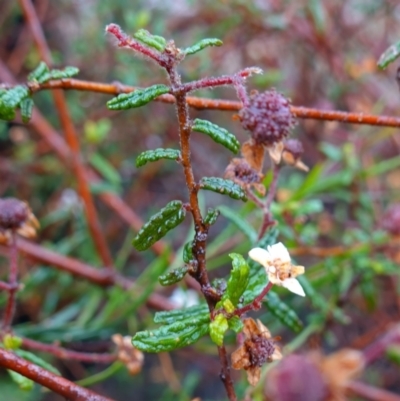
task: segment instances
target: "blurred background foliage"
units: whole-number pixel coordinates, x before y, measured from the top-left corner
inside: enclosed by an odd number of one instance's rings
[[[73,65],[81,69],[78,78],[94,81],[115,82],[144,87],[167,79],[155,65],[134,57],[129,51],[116,48],[104,32],[105,25],[115,21],[129,34],[141,28],[174,40],[182,48],[208,36],[223,39],[224,47],[207,49],[181,64],[183,81],[235,72],[248,66],[260,66],[265,74],[249,79],[248,89],[264,90],[273,86],[292,99],[293,105],[397,116],[400,98],[395,79],[396,62],[382,72],[375,65],[381,53],[400,37],[400,6],[396,0],[295,1],[273,0],[202,1],[116,0],[59,1],[40,0],[34,1],[57,66]],[[400,318],[399,285],[400,246],[392,231],[384,230],[388,207],[400,202],[400,136],[398,129],[301,119],[293,134],[305,145],[304,162],[312,169],[307,175],[287,167],[280,178],[278,195],[272,211],[279,222],[280,240],[291,250],[298,263],[306,266],[306,277],[315,294],[302,300],[284,291],[277,291],[282,300],[295,311],[302,322],[303,330],[296,334],[264,307],[259,316],[275,335],[282,335],[282,346],[290,344],[292,349],[319,349],[326,353],[346,347],[363,349],[385,333]],[[96,202],[117,268],[125,275],[136,279],[138,284],[129,293],[117,288],[101,289],[85,281],[24,259],[21,263],[21,280],[26,287],[19,293],[15,333],[45,342],[58,342],[76,350],[101,352],[111,348],[110,338],[113,333],[134,334],[137,330],[152,326],[153,312],[144,305],[147,297],[154,290],[169,296],[173,288],[160,288],[156,278],[170,267],[166,256],[157,257],[150,251],[139,254],[131,246],[133,232],[101,203]],[[84,160],[102,176],[101,183],[91,188],[94,195],[107,189],[118,193],[145,220],[172,199],[187,199],[181,167],[171,162],[156,162],[138,170],[135,166],[136,156],[144,150],[160,147],[176,147],[178,130],[172,106],[155,102],[143,108],[120,113],[108,111],[105,104],[109,96],[87,92],[66,91],[68,102],[81,142]],[[75,257],[95,266],[101,264],[89,234],[72,173],[29,126],[0,122],[0,195],[26,199],[41,222],[40,243],[60,253]],[[131,378],[124,369],[92,386],[95,391],[121,400],[138,399],[189,400],[196,396],[208,401],[224,398],[214,344],[204,339],[194,346],[165,355],[147,355],[143,372]],[[240,227],[258,227],[261,215],[251,204],[242,205],[219,195],[207,193],[203,207],[223,205],[223,215],[211,231],[207,262],[214,278],[223,277],[230,271],[229,251],[246,254],[251,244]],[[40,60],[17,1],[0,1],[0,59],[21,83]],[[196,176],[222,176],[231,155],[210,140],[195,134],[191,145]],[[397,361],[382,357],[364,372],[366,382],[400,393]],[[0,377],[3,398],[9,400],[60,400],[56,395],[42,392],[39,387],[25,394],[3,373]],[[210,120],[234,132],[242,143],[248,137],[229,112],[192,110],[192,116]],[[105,366],[51,360],[66,377],[75,381],[102,371]],[[173,266],[182,265],[181,248],[190,232],[190,219],[166,238],[169,250],[176,255]],[[34,96],[36,105],[55,127],[61,128],[49,91],[42,91]],[[235,99],[235,92],[229,87],[195,94],[215,98]],[[241,396],[247,386],[242,373],[235,373]],[[0,274],[6,277],[8,261],[0,258]],[[236,348],[233,334],[226,340],[230,351]],[[6,298],[0,297],[2,307]]]

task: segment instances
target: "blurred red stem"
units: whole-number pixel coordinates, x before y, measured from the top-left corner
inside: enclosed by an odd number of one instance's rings
[[[26,338],[22,338],[22,347],[26,349],[33,350],[41,352],[49,353],[60,359],[75,360],[83,362],[96,363],[110,363],[116,360],[117,356],[114,354],[106,353],[102,354],[96,353],[79,352],[70,350],[53,344],[47,344],[39,342]]]
[[[360,396],[367,400],[378,401],[400,401],[400,396],[382,389],[376,388],[361,382],[351,381],[353,382],[348,383],[346,387],[352,393],[358,396]]]
[[[261,293],[249,304],[246,305],[241,308],[237,309],[233,312],[233,315],[239,316],[239,317],[248,312],[253,310],[257,310],[261,308],[261,304],[264,298],[272,288],[273,284],[272,282],[268,282],[268,283]]]
[[[99,221],[97,213],[88,183],[85,178],[85,171],[82,161],[81,163],[80,146],[78,136],[72,121],[65,98],[64,93],[56,90],[53,93],[54,100],[59,113],[61,123],[65,136],[66,140],[71,151],[71,161],[78,183],[78,187],[80,195],[84,203],[89,229],[93,238],[96,248],[105,266],[111,269],[113,268],[113,261]],[[19,0],[22,9],[41,57],[48,65],[52,66],[52,61],[51,52],[47,44],[41,25],[31,1],[32,0]]]
[[[113,401],[112,399],[99,395],[89,390],[79,386],[34,364],[23,359],[11,352],[0,348],[0,366],[14,371],[55,392],[70,400],[79,401]]]
[[[12,323],[13,318],[15,310],[16,293],[18,289],[18,284],[17,280],[18,272],[18,253],[16,243],[16,235],[13,230],[11,233],[11,241],[9,249],[10,254],[9,261],[9,284],[8,297],[3,320],[2,327],[2,331],[8,331]]]

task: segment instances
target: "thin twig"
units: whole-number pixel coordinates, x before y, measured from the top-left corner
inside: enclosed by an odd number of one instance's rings
[[[0,366],[12,370],[57,393],[70,400],[79,401],[83,401],[87,400],[94,401],[113,401],[112,399],[97,394],[85,388],[79,386],[63,378],[17,356],[11,352],[0,348]]]
[[[365,399],[373,401],[400,401],[400,396],[382,389],[377,388],[358,381],[353,381],[348,383],[346,387],[352,393]]]
[[[75,360],[83,362],[96,363],[104,363],[106,364],[114,362],[117,358],[117,354],[107,353],[93,353],[73,351],[57,345],[51,344],[47,344],[43,343],[27,338],[22,338],[22,347],[26,349],[33,350],[40,352],[50,353],[57,358],[71,360]]]
[[[54,91],[53,95],[56,106],[59,112],[62,127],[69,147],[71,151],[71,162],[77,179],[79,192],[84,203],[89,229],[93,238],[96,248],[106,267],[113,270],[113,261],[109,250],[108,245],[103,233],[88,183],[85,176],[85,169],[81,160],[79,139],[71,118],[66,100],[62,91]],[[52,61],[51,52],[48,46],[39,20],[37,16],[36,11],[32,4],[31,0],[19,0],[20,4],[38,50],[41,57],[47,64],[51,65]]]
[[[373,115],[365,113],[360,113],[332,110],[323,110],[299,106],[291,106],[291,112],[298,118],[331,121],[336,121],[345,123],[394,127],[400,127],[400,117],[387,116],[381,115]],[[127,93],[139,89],[136,87],[118,84],[111,84],[73,79],[63,79],[59,80],[50,81],[35,87],[34,91],[46,89],[58,89],[88,91],[116,95],[122,93]],[[186,100],[189,106],[198,109],[211,109],[223,111],[239,111],[242,107],[242,102],[219,99],[211,99],[188,96]],[[162,95],[155,100],[167,103],[174,103],[176,99],[171,95]]]
[[[18,284],[17,280],[18,274],[18,253],[16,243],[16,234],[14,230],[12,230],[11,235],[11,241],[9,249],[10,254],[9,261],[9,284],[8,297],[3,320],[2,326],[2,330],[6,331],[10,330],[15,311],[16,293],[18,289]]]

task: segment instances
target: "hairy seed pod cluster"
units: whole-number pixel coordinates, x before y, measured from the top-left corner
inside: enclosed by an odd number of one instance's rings
[[[281,141],[288,136],[290,129],[295,125],[295,119],[290,110],[290,101],[274,89],[261,93],[255,93],[250,96],[248,105],[240,110],[239,114],[239,118],[244,129],[249,130],[255,143],[264,145],[269,147]]]

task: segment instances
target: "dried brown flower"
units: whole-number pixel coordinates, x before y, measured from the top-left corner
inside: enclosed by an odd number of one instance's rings
[[[125,364],[128,370],[131,375],[135,375],[141,371],[144,359],[144,354],[139,350],[134,347],[131,342],[131,338],[128,336],[123,337],[122,335],[118,334],[114,334],[112,337],[112,341],[116,344],[117,348],[117,352],[118,360]]]
[[[237,350],[232,353],[231,357],[232,367],[235,369],[242,369],[246,370],[249,383],[254,386],[259,381],[261,373],[261,367],[267,362],[271,362],[275,360],[281,359],[282,356],[278,346],[276,344],[277,338],[272,338],[269,330],[257,319],[257,324],[253,319],[249,318],[244,320],[244,333],[246,338],[242,345]]]
[[[39,227],[39,223],[38,221],[32,212],[28,204],[15,198],[0,198],[0,243],[4,244],[8,242],[12,231],[13,231],[20,235],[28,238],[32,238],[36,236],[36,232]]]
[[[290,139],[285,141],[283,145],[282,158],[285,163],[289,165],[292,165],[299,169],[307,172],[310,169],[301,161],[301,157],[304,151],[302,143],[298,140],[294,139]]]
[[[253,187],[254,189],[262,195],[265,195],[265,187],[262,183],[263,175],[258,171],[252,168],[249,164],[245,159],[238,158],[234,158],[228,166],[225,171],[225,177],[235,182],[245,188]]]

